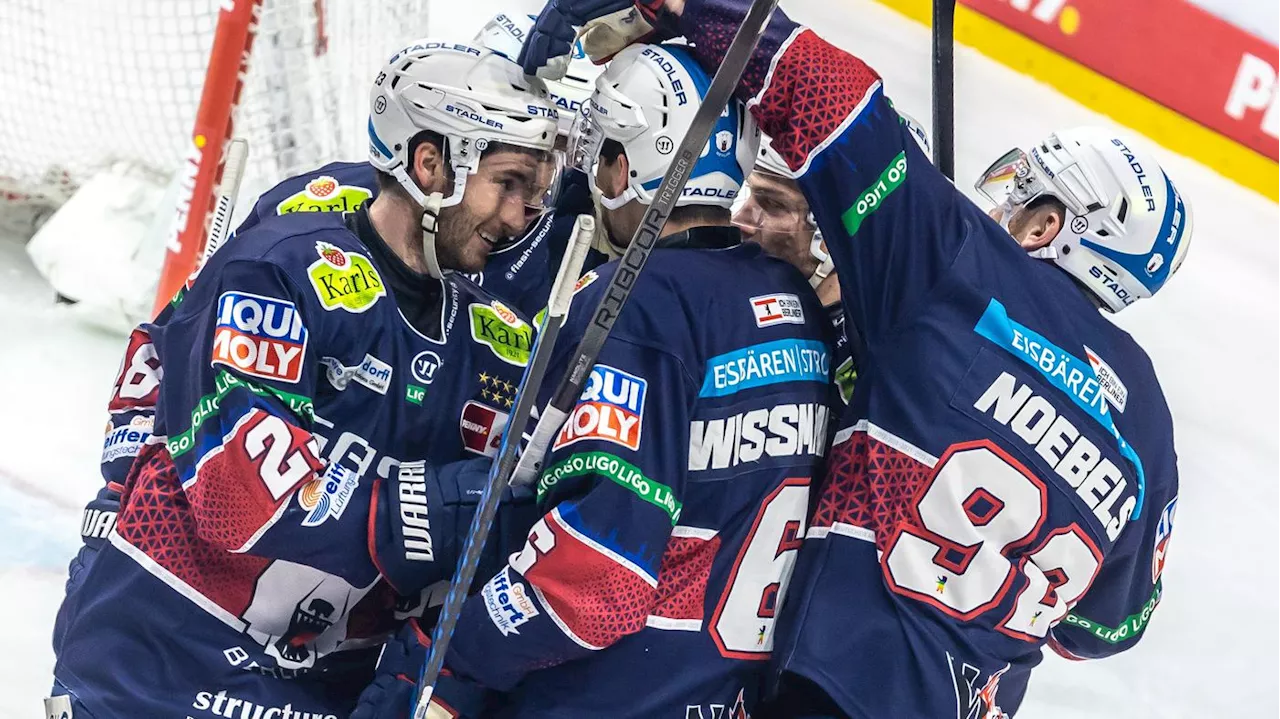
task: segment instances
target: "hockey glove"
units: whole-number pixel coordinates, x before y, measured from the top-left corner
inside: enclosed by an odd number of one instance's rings
[[[482,492],[487,483],[491,461],[486,457],[433,467],[422,461],[401,463],[395,477],[377,481],[373,493],[368,543],[376,566],[399,595],[413,595],[432,583],[451,580]],[[535,496],[531,490],[515,491],[508,489],[504,494],[490,539],[481,558],[479,570],[495,574],[508,554],[521,548],[530,527],[538,518]]]
[[[549,0],[538,17],[521,50],[518,61],[527,75],[538,75],[540,70],[547,67],[551,58],[568,55],[572,52],[572,45],[577,36],[576,29],[591,21],[620,12],[630,12],[634,0]]]
[[[417,619],[410,619],[397,634],[385,644],[377,666],[374,680],[361,694],[350,719],[407,719],[411,716],[414,691],[421,669],[426,660],[430,642],[429,633],[421,627]],[[427,714],[427,719],[452,719],[479,716],[483,708],[484,692],[474,685],[457,680],[445,673],[441,678]],[[445,698],[440,696],[441,692],[453,698],[458,710]]]

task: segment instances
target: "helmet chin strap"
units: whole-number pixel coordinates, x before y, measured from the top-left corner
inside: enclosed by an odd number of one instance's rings
[[[823,247],[823,237],[821,231],[818,227],[811,212],[808,217],[808,223],[815,228],[811,239],[810,248],[810,254],[820,262],[809,278],[809,284],[816,289],[830,274],[834,269],[834,264],[829,253]]]
[[[443,197],[441,193],[436,192],[425,198],[423,205],[424,209],[421,222],[422,234],[422,245],[426,267],[429,275],[437,279],[443,279],[444,273],[439,263],[436,248],[436,237],[438,232],[440,208]]]
[[[445,199],[442,193],[436,192],[426,195],[414,180],[408,174],[402,165],[391,172],[399,183],[423,210],[421,221],[423,254],[428,274],[435,279],[443,279],[445,273],[439,262],[436,247],[436,240],[439,227],[439,216]],[[454,196],[460,198],[465,190],[465,181],[460,182],[455,179]]]

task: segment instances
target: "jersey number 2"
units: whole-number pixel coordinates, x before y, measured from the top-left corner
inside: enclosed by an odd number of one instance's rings
[[[809,483],[808,479],[788,479],[763,501],[752,526],[745,539],[711,622],[711,634],[721,654],[729,659],[768,660],[773,647],[776,615],[791,577],[804,534],[808,507]]]
[[[940,460],[915,505],[918,522],[903,527],[886,543],[882,563],[887,584],[894,592],[921,600],[958,619],[968,621],[1000,605],[1019,573],[1027,578],[1012,607],[996,627],[999,632],[1028,641],[1040,641],[1086,591],[1100,567],[1102,556],[1090,538],[1076,523],[1054,530],[1036,547],[1027,552],[1027,545],[1038,535],[1047,517],[1047,490],[1043,481],[996,445],[986,440],[952,445]]]

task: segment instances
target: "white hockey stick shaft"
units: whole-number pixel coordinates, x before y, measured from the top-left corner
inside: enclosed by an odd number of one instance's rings
[[[208,236],[200,262],[200,268],[208,259],[225,241],[230,232],[231,221],[244,172],[249,148],[247,141],[238,137],[229,142],[221,180],[218,187]]]
[[[474,580],[480,556],[494,521],[502,493],[514,473],[523,430],[530,418],[560,329],[570,306],[574,289],[595,232],[594,217],[583,213],[577,217],[571,238],[553,283],[545,317],[536,338],[532,354],[516,395],[515,406],[500,444],[497,461],[493,465],[461,552],[462,556],[451,584],[432,645],[442,650],[424,665],[418,686],[421,691],[416,700],[413,715],[415,719],[423,719],[427,716],[436,678],[443,663],[443,653],[457,620],[458,612]]]

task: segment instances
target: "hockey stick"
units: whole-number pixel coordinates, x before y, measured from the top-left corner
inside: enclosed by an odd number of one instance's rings
[[[197,272],[226,239],[229,233],[231,221],[247,159],[248,143],[245,139],[237,138],[230,141],[228,146],[221,179],[218,187],[208,235]]]
[[[933,0],[932,23],[932,57],[933,129],[935,162],[941,172],[949,179],[954,180],[954,26],[955,0]]]
[[[529,362],[516,394],[515,406],[506,426],[499,448],[498,459],[492,466],[488,483],[484,489],[462,550],[462,557],[445,599],[444,608],[431,647],[447,646],[448,634],[441,636],[445,615],[452,607],[452,620],[447,631],[451,634],[463,602],[474,579],[479,559],[496,514],[503,489],[514,471],[523,431],[529,420],[558,335],[570,306],[576,284],[595,233],[595,221],[591,215],[581,214],[576,219],[569,245],[553,282],[544,319],[536,337]],[[424,666],[418,686],[422,693],[415,703],[413,716],[420,719],[426,716],[435,682],[443,663],[443,652],[432,651],[431,658],[440,657],[433,671],[431,660]]]
[[[534,455],[534,441],[558,430],[580,395],[589,373],[653,249],[717,121],[729,101],[779,0],[753,0],[751,7],[734,37],[691,124],[662,180],[649,207],[604,291],[566,373],[539,420],[527,454]],[[475,573],[480,550],[471,545],[481,545],[489,530],[488,524],[481,525],[482,515],[478,512],[466,545],[468,551],[459,567],[441,613],[429,656],[418,685],[421,692],[414,713],[414,719],[425,719],[427,708],[461,610]],[[486,493],[510,481],[514,466],[498,468]],[[521,387],[537,394],[537,388]],[[504,435],[504,443],[510,436],[509,432]]]

